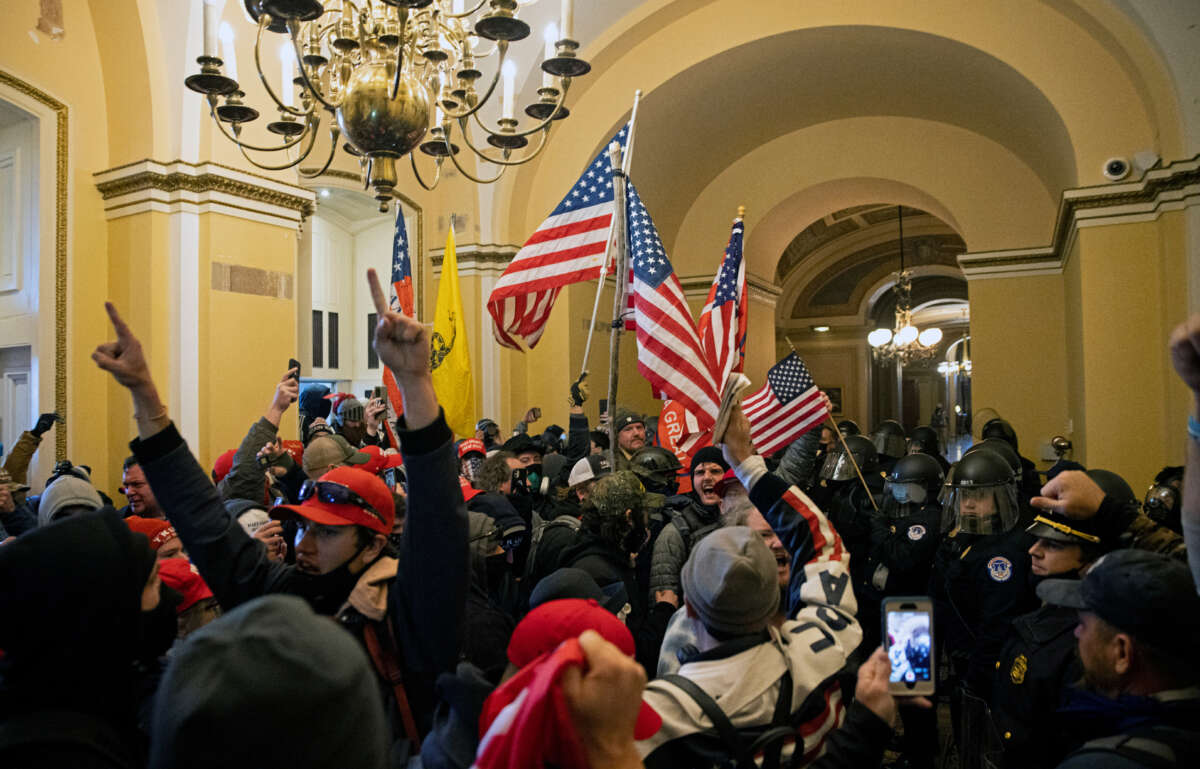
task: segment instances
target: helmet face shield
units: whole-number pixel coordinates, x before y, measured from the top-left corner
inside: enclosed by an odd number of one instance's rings
[[[843,481],[850,480],[856,477],[854,466],[850,459],[850,455],[845,452],[840,446],[828,453],[821,468],[820,475],[822,479],[834,481]]]
[[[898,503],[912,503],[918,505],[923,505],[928,497],[928,493],[924,486],[915,482],[895,482],[890,480],[885,483],[885,489]]]
[[[1016,523],[1019,513],[1016,488],[1012,483],[995,485],[952,486],[945,508],[953,517],[953,524],[963,533],[984,535],[997,534],[1007,531]]]
[[[908,453],[906,445],[906,439],[901,435],[883,432],[877,432],[872,436],[872,440],[878,453],[886,456],[899,458],[904,456]]]

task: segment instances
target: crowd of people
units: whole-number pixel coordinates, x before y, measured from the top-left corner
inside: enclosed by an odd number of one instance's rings
[[[363,401],[300,384],[295,368],[282,374],[261,417],[209,469],[201,466],[170,419],[136,335],[108,305],[116,340],[98,347],[92,359],[131,395],[137,431],[122,469],[122,509],[93,483],[88,466],[61,461],[37,496],[27,483],[30,460],[58,417],[47,413],[11,448],[0,481],[0,766],[9,767],[615,767],[915,767],[1152,767],[1200,766],[1200,602],[1195,575],[1200,569],[1200,315],[1181,325],[1170,342],[1175,368],[1195,396],[1186,467],[1163,468],[1142,501],[1118,474],[1061,460],[1044,475],[1023,455],[1014,428],[999,417],[981,426],[982,437],[953,465],[943,455],[937,423],[912,430],[886,419],[866,435],[850,420],[811,430],[774,457],[756,453],[746,417],[735,407],[719,444],[697,450],[687,467],[655,441],[653,419],[619,408],[609,430],[594,430],[585,415],[586,377],[569,386],[570,423],[531,434],[541,412],[532,408],[508,435],[490,418],[456,441],[442,415],[430,377],[428,328],[389,308],[374,272],[367,276],[379,316],[373,346],[399,387],[402,414],[390,425],[382,398]],[[929,596],[934,626],[921,632],[921,665],[936,669],[936,694],[927,698],[896,693],[880,609],[897,596]],[[300,445],[279,439],[280,423],[296,406]]]

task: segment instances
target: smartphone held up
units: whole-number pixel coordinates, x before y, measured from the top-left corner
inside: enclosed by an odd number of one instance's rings
[[[888,689],[893,695],[934,695],[936,682],[932,600],[926,596],[907,597],[890,597],[885,599],[882,606],[883,638],[890,665]]]

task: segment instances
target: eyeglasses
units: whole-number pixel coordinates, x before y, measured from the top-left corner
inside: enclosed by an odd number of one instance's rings
[[[366,510],[380,520],[385,520],[380,512],[363,498],[347,486],[329,481],[307,480],[301,485],[298,495],[299,502],[303,502],[314,497],[323,502],[331,504],[350,504]]]

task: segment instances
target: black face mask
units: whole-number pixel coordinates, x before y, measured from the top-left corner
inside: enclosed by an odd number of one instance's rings
[[[316,614],[333,615],[340,609],[354,587],[360,575],[351,573],[349,566],[372,543],[368,542],[360,548],[342,564],[325,574],[311,574],[296,570],[294,575],[302,584],[300,592],[309,602]]]
[[[178,637],[177,607],[182,603],[183,598],[181,594],[164,584],[160,584],[160,599],[157,607],[150,611],[140,613],[140,630],[136,658],[140,661],[150,662],[164,655]]]
[[[485,568],[487,584],[486,588],[489,595],[498,595],[504,592],[503,587],[510,578],[512,567],[509,561],[509,556],[507,552],[488,556],[485,559]]]

